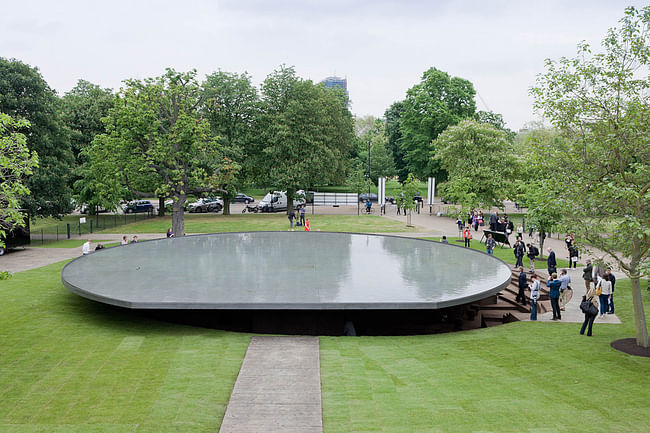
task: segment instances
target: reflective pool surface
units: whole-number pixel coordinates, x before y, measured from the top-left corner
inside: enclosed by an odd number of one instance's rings
[[[62,271],[62,281],[67,288],[82,296],[110,304],[139,309],[436,309],[471,302],[494,294],[506,286],[511,278],[510,268],[499,260],[485,254],[458,246],[393,236],[319,232],[251,232],[247,233],[225,233],[156,240],[101,250],[70,262]]]

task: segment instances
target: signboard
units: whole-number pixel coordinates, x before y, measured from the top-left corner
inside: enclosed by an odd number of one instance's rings
[[[86,219],[85,217],[81,217],[80,220],[80,224],[86,223]]]
[[[435,178],[429,176],[428,181],[427,205],[431,206],[434,204],[435,190]]]
[[[378,180],[378,202],[379,206],[383,205],[385,202],[385,181],[386,181],[385,177],[379,177]]]

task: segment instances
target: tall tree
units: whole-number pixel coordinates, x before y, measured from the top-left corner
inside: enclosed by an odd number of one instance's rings
[[[67,131],[61,117],[60,101],[56,94],[43,79],[37,68],[33,68],[17,60],[9,60],[0,57],[0,111],[5,113],[16,119],[27,119],[31,126],[26,136],[28,149],[39,154],[39,165],[27,180],[26,184],[32,194],[23,197],[22,204],[32,216],[61,216],[71,209],[72,192],[71,187],[71,175],[74,161],[69,142]]]
[[[19,200],[22,196],[29,195],[30,191],[23,182],[25,176],[32,174],[33,169],[38,166],[38,158],[35,151],[29,152],[25,135],[21,131],[26,131],[30,124],[23,120],[14,120],[8,115],[0,112],[0,247],[4,247],[3,237],[7,231],[23,224],[23,218],[18,211],[20,207]]]
[[[253,138],[252,128],[254,118],[257,112],[258,96],[256,88],[252,85],[250,76],[246,73],[240,74],[218,71],[207,76],[201,87],[205,117],[209,121],[211,132],[214,136],[218,137],[223,156],[229,160],[223,165],[230,168],[213,180],[219,183],[218,187],[227,192],[223,193],[224,205],[224,214],[230,214],[230,201],[238,191],[246,180],[247,174],[242,164],[250,150],[251,142]]]
[[[477,122],[473,120],[465,120],[454,126],[451,126],[434,141],[435,153],[434,159],[438,161],[441,167],[447,171],[449,178],[440,188],[442,193],[447,197],[471,209],[496,206],[503,207],[503,201],[514,192],[514,185],[516,161],[513,154],[513,148],[505,133],[488,124]]]
[[[364,169],[366,174],[368,174],[368,158],[370,163],[370,177],[373,183],[377,183],[378,177],[393,177],[396,173],[392,153],[388,147],[388,138],[386,134],[384,121],[369,116],[361,119],[356,119],[355,126],[357,133],[355,156],[353,162],[354,166]],[[372,123],[368,122],[369,118],[372,118]]]
[[[535,105],[567,139],[564,145],[549,146],[540,150],[548,164],[548,172],[565,183],[557,198],[563,205],[562,209],[566,225],[587,244],[607,253],[631,280],[637,343],[647,348],[649,344],[647,327],[640,289],[640,277],[650,273],[650,175],[650,103],[647,98],[650,88],[650,6],[641,9],[627,8],[618,28],[610,29],[602,43],[603,52],[594,55],[587,43],[578,44],[578,56],[572,59],[562,58],[558,61],[547,60],[545,73],[538,76],[537,85],[531,91],[535,99]]]
[[[257,140],[255,146],[255,151],[251,162],[257,170],[257,177],[260,183],[274,186],[287,191],[290,212],[292,209],[292,199],[296,191],[317,184],[344,181],[347,158],[353,141],[353,118],[345,104],[347,100],[344,91],[337,89],[328,89],[297,77],[293,68],[282,67],[267,77],[262,87],[261,111],[256,123]]]
[[[104,179],[113,177],[121,179],[129,189],[136,190],[135,184],[142,179],[152,179],[152,174],[161,179],[155,194],[169,196],[173,199],[172,228],[177,236],[184,236],[184,220],[183,207],[188,195],[215,191],[210,185],[210,178],[219,172],[221,158],[216,141],[209,138],[209,123],[200,116],[200,88],[196,78],[196,71],[184,72],[167,69],[165,74],[159,77],[142,80],[126,80],[124,88],[120,90],[106,122],[107,133],[98,136],[93,144],[91,159],[96,162],[107,160],[111,163],[104,165]]]
[[[457,124],[460,120],[473,117],[476,110],[474,98],[475,92],[472,83],[467,80],[456,77],[451,77],[446,73],[435,68],[431,68],[423,74],[421,82],[409,89],[404,102],[404,109],[400,122],[400,144],[405,156],[406,166],[409,172],[420,178],[433,176],[443,180],[445,173],[440,165],[440,161],[430,157],[435,148],[433,142],[448,126]]]
[[[404,156],[404,152],[400,144],[402,135],[401,132],[401,120],[404,110],[404,104],[402,100],[394,103],[386,110],[384,115],[386,123],[385,127],[388,140],[388,146],[392,153],[396,171],[400,182],[404,182],[408,175],[408,170]]]

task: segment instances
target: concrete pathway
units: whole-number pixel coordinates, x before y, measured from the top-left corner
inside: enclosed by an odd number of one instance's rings
[[[272,433],[276,432],[291,433],[322,433],[322,413],[319,350],[318,337],[263,337],[252,337],[237,379],[219,433],[255,433],[259,432]]]

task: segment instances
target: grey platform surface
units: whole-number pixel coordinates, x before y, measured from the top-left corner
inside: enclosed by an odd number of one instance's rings
[[[71,261],[62,271],[62,282],[72,291],[88,298],[128,308],[179,309],[434,309],[472,302],[496,293],[509,283],[511,276],[510,268],[500,260],[475,250],[423,240],[381,235],[320,232],[249,232],[188,236],[180,238],[162,239],[106,249]]]
[[[308,433],[322,433],[322,414],[319,351],[318,337],[252,337],[231,395],[229,403],[219,433],[255,433],[259,432]]]

